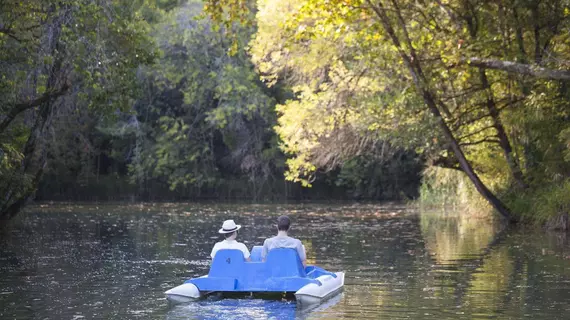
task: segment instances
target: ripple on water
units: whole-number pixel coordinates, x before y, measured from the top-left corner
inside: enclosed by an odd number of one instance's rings
[[[285,319],[294,318],[325,319],[485,319],[489,318],[516,319],[530,317],[537,319],[560,318],[560,310],[570,310],[570,266],[570,248],[566,237],[533,231],[512,232],[498,236],[500,227],[491,221],[449,215],[423,214],[401,205],[346,204],[254,205],[211,205],[166,203],[138,205],[50,205],[32,208],[0,236],[0,318],[83,319]],[[169,308],[162,292],[188,278],[207,273],[210,261],[209,254],[214,242],[220,240],[217,231],[222,220],[233,218],[244,226],[238,238],[250,247],[275,233],[274,220],[280,214],[289,214],[294,222],[292,233],[303,241],[307,249],[309,262],[331,270],[347,271],[345,292],[325,304],[309,310],[299,310],[294,303],[253,299],[212,299]]]

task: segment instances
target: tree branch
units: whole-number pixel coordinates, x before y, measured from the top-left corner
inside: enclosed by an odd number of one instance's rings
[[[3,27],[0,27],[0,33],[5,35],[19,42],[21,42],[21,39],[20,39],[13,33],[11,29]]]
[[[526,64],[509,61],[505,61],[494,59],[479,58],[475,57],[476,58],[467,58],[461,59],[461,62],[476,67],[487,69],[492,69],[504,71],[506,72],[532,76],[538,78],[553,80],[561,80],[570,81],[570,70],[556,70],[540,67],[539,66]]]
[[[471,137],[475,135],[479,134],[487,130],[495,128],[494,124],[489,126],[487,126],[473,132],[467,134],[456,139],[459,141],[466,139],[466,138]]]
[[[41,96],[39,98],[21,103],[15,105],[6,116],[0,123],[0,133],[2,133],[14,119],[17,115],[29,109],[40,105],[48,101],[56,98],[66,93],[69,88],[69,84],[65,83],[61,88],[55,91],[46,92]]]
[[[459,144],[462,146],[471,146],[483,143],[493,143],[500,144],[500,141],[497,139],[485,138],[480,140],[469,142],[463,142]]]

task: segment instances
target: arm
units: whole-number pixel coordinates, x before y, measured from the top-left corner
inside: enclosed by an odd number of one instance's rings
[[[265,262],[268,250],[267,240],[265,240],[262,248],[261,255],[261,261],[264,262]]]
[[[306,267],[307,264],[306,259],[306,255],[305,248],[302,244],[300,240],[297,245],[297,250],[301,261],[304,267]]]
[[[214,258],[216,253],[218,250],[218,243],[216,243],[213,248],[211,252],[210,257],[213,259]]]
[[[244,256],[244,260],[249,262],[250,261],[251,261],[250,253],[248,249],[245,244],[241,243],[241,251],[242,251]]]

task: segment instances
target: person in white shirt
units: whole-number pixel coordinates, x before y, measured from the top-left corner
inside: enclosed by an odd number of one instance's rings
[[[241,225],[236,225],[234,220],[227,220],[223,222],[222,228],[219,231],[220,234],[224,234],[225,240],[219,242],[215,244],[210,255],[213,260],[218,250],[227,249],[236,249],[242,251],[245,260],[250,262],[250,253],[246,246],[243,243],[236,241],[238,231],[241,227]]]
[[[262,260],[264,262],[266,258],[269,251],[276,248],[291,248],[296,249],[303,266],[306,266],[306,256],[305,249],[300,240],[288,236],[288,231],[290,227],[291,222],[288,216],[280,216],[277,220],[277,226],[278,232],[277,236],[267,239],[264,242],[261,254]]]

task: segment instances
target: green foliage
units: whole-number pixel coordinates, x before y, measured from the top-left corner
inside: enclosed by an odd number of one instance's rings
[[[200,2],[190,2],[165,15],[165,19],[155,27],[154,32],[163,56],[155,66],[145,69],[145,85],[148,89],[144,99],[139,102],[137,109],[142,130],[140,156],[129,167],[134,183],[144,183],[143,177],[158,179],[167,183],[171,190],[181,190],[189,186],[204,187],[214,187],[233,175],[247,175],[255,183],[262,183],[269,178],[274,163],[281,161],[281,154],[271,158],[264,157],[274,146],[268,145],[268,140],[274,136],[269,126],[274,120],[274,101],[267,93],[263,84],[259,82],[247,55],[243,48],[232,50],[233,42],[225,37],[223,32],[213,29],[209,20],[199,16],[202,8]],[[236,26],[237,33],[245,40],[254,30]]]
[[[527,190],[523,193],[516,193],[511,190],[507,191],[505,195],[506,202],[516,212],[520,214],[524,222],[538,224],[544,224],[550,220],[564,214],[570,214],[570,182],[570,178],[565,180],[553,182],[546,184]]]
[[[352,194],[353,198],[358,199],[362,198],[371,199],[408,199],[417,198],[418,194],[418,188],[422,165],[416,154],[400,152],[395,152],[392,155],[378,158],[367,156],[358,156],[343,163],[340,168],[339,172],[334,181],[336,185],[342,187]]]
[[[117,110],[127,110],[137,97],[136,71],[140,65],[152,63],[156,54],[152,40],[149,36],[149,24],[141,16],[141,10],[146,10],[148,2],[79,0],[49,1],[10,1],[1,2],[0,53],[3,63],[0,69],[0,142],[3,152],[0,176],[0,218],[11,217],[35,190],[44,172],[48,160],[69,162],[64,154],[77,147],[59,153],[60,147],[75,139],[71,144],[79,143],[79,150],[89,150],[82,140],[86,122],[92,125],[91,119],[85,119],[86,109],[94,117],[112,117]],[[90,151],[81,156],[84,160],[90,157]],[[72,138],[68,130],[78,130]],[[68,132],[61,136],[57,135],[62,132]]]
[[[565,34],[570,22],[567,13],[568,1],[528,2],[448,1],[444,2],[390,1],[277,1],[268,0],[260,2],[257,14],[258,32],[251,46],[252,58],[268,85],[284,81],[292,85],[296,96],[277,107],[280,114],[277,130],[283,142],[282,149],[293,157],[288,160],[288,179],[309,184],[316,169],[351,163],[352,156],[373,152],[370,141],[387,141],[393,146],[415,151],[423,155],[429,164],[446,168],[460,169],[460,154],[450,146],[457,143],[469,164],[491,190],[538,188],[542,183],[569,176],[570,168],[562,155],[567,154],[568,90],[566,85],[555,81],[523,76],[501,65],[507,61],[518,61],[523,66],[537,64],[551,70],[564,69],[568,56],[569,39]],[[427,176],[424,193],[458,196],[462,178],[439,183],[442,175]],[[502,67],[473,67],[472,58],[487,57]],[[434,101],[428,114],[425,102]],[[451,132],[444,137],[440,128],[447,128]]]
[[[456,208],[461,208],[463,212],[467,212],[474,215],[483,215],[487,213],[490,208],[484,204],[485,202],[477,192],[465,174],[458,170],[435,167],[429,167],[424,170],[420,190],[419,204],[423,207],[427,208],[434,207],[443,207],[450,206]]]

